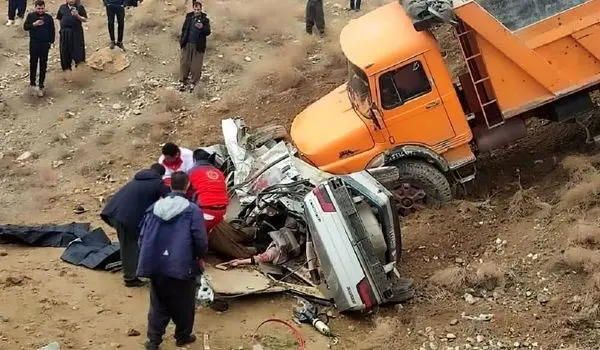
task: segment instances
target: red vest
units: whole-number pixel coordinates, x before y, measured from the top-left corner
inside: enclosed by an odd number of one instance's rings
[[[229,201],[228,196],[225,176],[220,170],[211,165],[203,165],[195,165],[188,173],[191,185],[197,197],[196,201],[200,207],[212,207],[227,206]]]

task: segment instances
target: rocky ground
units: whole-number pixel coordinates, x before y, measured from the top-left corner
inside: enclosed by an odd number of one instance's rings
[[[71,74],[60,73],[56,48],[52,50],[47,97],[40,99],[27,95],[27,42],[25,33],[17,28],[0,28],[0,224],[32,224],[89,221],[115,234],[100,222],[97,215],[107,197],[140,168],[156,160],[162,142],[173,141],[190,147],[220,142],[220,119],[240,115],[252,126],[274,123],[289,124],[297,112],[345,80],[345,64],[337,43],[337,32],[355,14],[344,11],[345,1],[326,1],[329,35],[323,40],[303,36],[303,2],[298,0],[265,0],[255,4],[236,0],[207,0],[204,4],[213,24],[202,90],[190,95],[172,91],[178,59],[176,37],[186,5],[158,0],[145,0],[141,7],[128,11],[125,58],[129,66],[121,72],[97,71],[84,66]],[[584,134],[575,127],[532,122],[531,136],[517,145],[481,158],[477,183],[466,188],[460,200],[445,209],[420,213],[403,223],[404,253],[402,273],[415,279],[418,289],[417,298],[402,306],[386,307],[365,315],[339,315],[330,322],[340,339],[336,346],[307,327],[301,327],[309,349],[490,349],[597,349],[600,336],[600,211],[597,207],[600,187],[596,150],[583,144]],[[141,348],[146,321],[148,291],[124,289],[118,275],[87,270],[60,262],[61,250],[0,246],[0,349],[36,349],[53,341],[72,349]],[[251,349],[253,331],[262,320],[273,317],[290,319],[294,299],[284,296],[237,300],[223,314],[201,308],[197,315],[197,332],[210,334],[211,349]],[[88,57],[102,56],[106,45],[105,18],[99,2],[85,3],[91,20],[85,25]],[[265,329],[264,343],[275,349],[295,349],[292,339],[280,328]],[[367,11],[382,2],[365,2]],[[168,340],[165,349],[175,349],[174,341]],[[60,3],[48,3],[49,10],[55,10]],[[0,3],[0,13],[6,12],[6,2]]]

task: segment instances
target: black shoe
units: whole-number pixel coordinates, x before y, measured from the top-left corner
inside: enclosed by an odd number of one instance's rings
[[[186,88],[187,84],[183,81],[179,81],[178,86],[178,90],[181,92],[185,92],[186,90]]]
[[[116,45],[118,47],[122,50],[125,51],[125,50],[124,46],[122,42],[117,42]]]
[[[145,344],[145,349],[150,350],[159,350],[159,345],[151,342],[152,341],[147,341]]]
[[[142,287],[146,285],[146,282],[136,278],[137,279],[130,280],[126,280],[124,283],[126,287]]]
[[[187,339],[183,340],[176,340],[176,346],[179,347],[185,346],[185,345],[193,343],[197,340],[196,336],[193,334],[191,334]]]
[[[110,42],[109,47],[110,49],[114,49],[115,47],[115,42]]]

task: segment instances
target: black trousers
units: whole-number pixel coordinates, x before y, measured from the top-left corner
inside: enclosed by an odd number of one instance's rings
[[[82,28],[62,28],[60,31],[60,55],[61,67],[63,71],[72,69],[72,63],[74,62],[76,66],[85,61],[85,46],[83,32]]]
[[[23,18],[25,13],[27,0],[8,0],[8,18],[9,20],[13,20],[15,19],[15,15],[20,18]]]
[[[112,226],[116,229],[120,246],[120,252],[122,264],[123,277],[125,281],[136,280],[136,274],[138,261],[139,249],[138,245],[139,231],[137,228],[133,228],[115,220],[111,220]]]
[[[350,0],[350,8],[354,10],[359,10],[361,5],[361,0]]]
[[[50,47],[50,43],[36,42],[30,42],[29,50],[30,60],[30,86],[36,86],[37,69],[39,63],[39,87],[44,88],[45,79],[47,70],[48,55]]]
[[[307,0],[305,19],[306,23],[306,29],[307,33],[312,34],[312,30],[315,25],[320,33],[324,33],[325,29],[325,21],[324,17],[323,4],[322,0]]]
[[[125,12],[125,8],[120,6],[107,5],[106,9],[108,24],[108,29],[111,42],[122,43],[124,34]],[[115,39],[115,16],[117,21],[118,27],[118,36],[116,41]]]
[[[166,327],[171,319],[175,325],[175,339],[181,341],[186,341],[192,333],[193,329],[195,314],[195,303],[196,279],[182,280],[164,276],[155,276],[151,278],[150,297],[150,307],[148,317],[148,329],[147,334],[149,342],[154,345],[158,345],[162,342],[162,338],[165,333]]]

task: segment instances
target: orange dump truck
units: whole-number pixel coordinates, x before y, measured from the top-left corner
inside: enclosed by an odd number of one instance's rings
[[[452,198],[451,183],[464,183],[474,179],[476,154],[505,146],[526,135],[525,118],[535,116],[561,122],[572,120],[578,115],[594,108],[589,92],[600,88],[600,0],[495,0],[455,1],[452,8],[455,33],[462,51],[466,73],[453,79],[447,67],[435,37],[429,30],[437,22],[435,16],[410,17],[400,3],[390,3],[350,22],[341,33],[341,47],[348,61],[349,73],[348,82],[306,108],[293,122],[290,135],[302,157],[324,170],[337,175],[385,165],[394,165],[400,170],[400,179],[391,187],[405,214],[427,205],[438,205]]]

